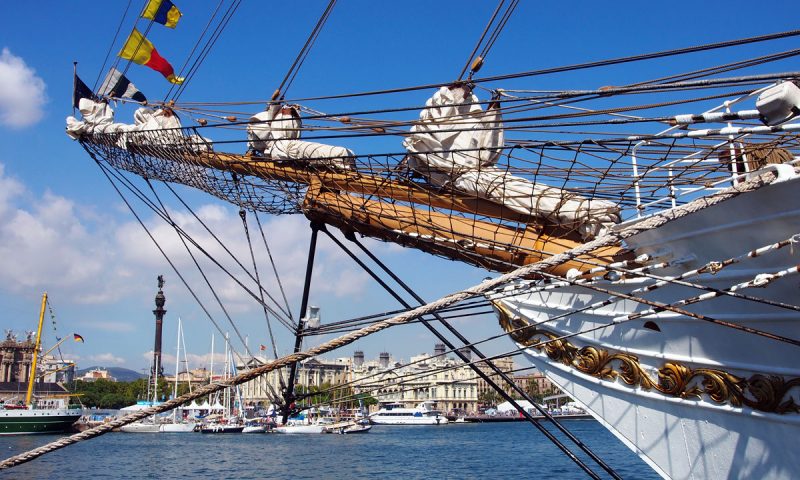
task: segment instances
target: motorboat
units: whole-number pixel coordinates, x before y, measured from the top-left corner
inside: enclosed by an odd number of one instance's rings
[[[389,425],[443,425],[449,422],[443,413],[435,408],[435,402],[431,401],[425,401],[419,403],[415,408],[406,408],[402,403],[394,403],[386,404],[379,410],[369,416],[370,422],[374,424]]]

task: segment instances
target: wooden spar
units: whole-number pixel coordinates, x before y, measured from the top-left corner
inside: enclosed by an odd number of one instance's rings
[[[441,193],[423,188],[418,184],[400,182],[376,175],[365,174],[357,171],[327,170],[320,168],[309,168],[301,162],[277,162],[261,157],[211,152],[195,153],[184,158],[190,163],[209,168],[253,176],[266,180],[284,181],[308,185],[317,181],[330,190],[337,190],[384,198],[389,198],[403,202],[418,203],[465,213],[525,223],[534,222],[534,217],[518,213],[500,204],[472,196],[451,192]]]
[[[497,203],[467,195],[426,189],[419,185],[355,171],[331,170],[320,168],[310,168],[302,162],[278,162],[256,156],[209,152],[193,154],[185,160],[200,166],[273,181],[290,182],[309,185],[303,208],[307,218],[334,226],[345,232],[353,232],[415,248],[496,271],[507,271],[519,266],[535,262],[578,246],[579,242],[556,234],[536,223],[536,217],[521,214]],[[555,268],[551,273],[563,275],[572,268],[585,271],[597,265],[621,260],[622,254],[620,247],[609,247]],[[485,217],[526,224],[524,229],[477,219],[473,217]],[[472,218],[437,212],[433,207],[469,214]],[[408,205],[421,204],[432,209],[420,209]],[[406,205],[372,199],[391,199]],[[591,260],[592,265],[579,259]]]
[[[406,206],[377,201],[340,193],[320,190],[311,187],[306,197],[304,208],[307,217],[336,227],[346,232],[353,232],[415,248],[494,270],[507,271],[517,266],[533,263],[578,246],[578,242],[549,236],[534,228],[514,229],[503,225],[477,220],[456,217],[430,210],[423,210]],[[599,264],[606,264],[617,260],[621,250],[617,247],[608,247],[558,266],[551,273],[564,276],[572,268],[585,271]],[[592,264],[584,263],[580,259],[591,260]]]

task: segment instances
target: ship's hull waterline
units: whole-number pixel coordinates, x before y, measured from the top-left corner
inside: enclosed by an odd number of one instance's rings
[[[73,412],[67,410],[59,411],[14,410],[0,412],[0,435],[34,434],[59,433],[69,431],[72,425],[81,417],[81,411]]]

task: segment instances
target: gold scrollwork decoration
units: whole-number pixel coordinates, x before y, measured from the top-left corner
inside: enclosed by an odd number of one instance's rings
[[[795,388],[800,389],[800,378],[787,379],[774,375],[755,374],[745,379],[719,369],[701,368],[694,369],[677,363],[665,363],[655,374],[657,380],[641,365],[637,356],[622,352],[613,353],[593,346],[577,347],[558,334],[536,326],[532,326],[524,319],[514,315],[500,303],[494,302],[499,315],[499,323],[512,339],[521,345],[542,351],[552,360],[574,368],[582,373],[613,382],[618,378],[628,385],[648,390],[656,390],[666,395],[686,399],[708,397],[712,402],[739,407],[746,406],[763,412],[783,414],[788,413],[800,413],[800,407],[790,391]]]

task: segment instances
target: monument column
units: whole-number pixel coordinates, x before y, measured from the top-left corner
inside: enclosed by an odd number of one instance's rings
[[[152,311],[155,316],[155,336],[154,351],[153,372],[153,377],[162,376],[163,372],[161,364],[162,334],[163,318],[166,311],[164,308],[165,302],[165,297],[162,290],[164,283],[163,275],[158,275],[158,293],[156,294],[155,301],[156,309]]]

